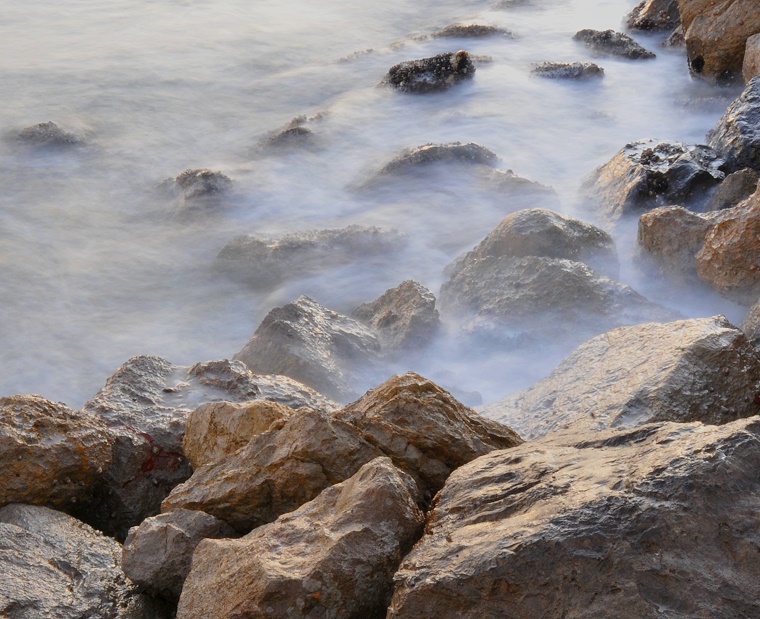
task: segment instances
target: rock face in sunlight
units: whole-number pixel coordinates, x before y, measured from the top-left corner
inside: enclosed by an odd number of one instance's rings
[[[468,51],[461,50],[456,52],[449,52],[428,58],[402,62],[390,68],[382,83],[387,84],[403,92],[414,93],[431,93],[444,91],[463,80],[472,78],[475,72],[475,67]]]
[[[722,167],[725,161],[712,149],[706,146],[647,139],[628,144],[609,161],[595,170],[581,188],[581,192],[590,203],[597,205],[605,219],[614,224],[627,215],[636,215],[656,207],[673,204],[681,204],[698,208],[706,200],[707,192],[725,177]]]
[[[728,108],[716,125],[707,135],[708,144],[725,158],[727,166],[732,170],[737,170],[743,168],[751,168],[760,173],[760,75],[750,81],[743,92]]]
[[[627,17],[626,24],[629,29],[649,31],[672,30],[680,25],[680,17],[677,0],[642,0],[631,12]]]
[[[627,35],[610,30],[601,31],[589,29],[584,29],[577,32],[573,38],[600,55],[604,55],[619,56],[633,60],[642,59],[650,59],[657,57],[654,53],[647,50]]]
[[[588,62],[575,62],[571,63],[553,62],[543,62],[532,69],[531,74],[541,77],[555,79],[584,79],[602,77],[604,76],[604,69],[594,63]]]
[[[82,139],[73,133],[67,132],[60,128],[56,123],[49,121],[50,122],[39,123],[25,128],[18,132],[17,137],[18,141],[31,146],[52,147],[65,147],[74,146],[82,143]]]
[[[755,0],[678,0],[679,8],[685,33],[689,65],[691,72],[713,83],[735,80],[741,73],[747,39],[760,31],[760,14]]]
[[[609,428],[628,428],[655,421],[702,422],[708,424],[721,424],[760,413],[760,362],[744,334],[721,316],[687,320],[663,324],[654,323],[618,328],[598,336],[579,346],[546,378],[523,391],[480,409],[483,414],[509,425],[526,438],[536,438],[566,428],[582,431]]]
[[[13,504],[0,509],[0,572],[2,579],[0,590],[0,616],[23,619],[54,617],[58,619],[80,619],[84,617],[100,617],[112,619],[162,619],[171,616],[161,606],[139,591],[135,585],[126,579],[121,569],[121,548],[119,544],[72,517],[47,508]]]
[[[667,616],[731,618],[760,616],[760,565],[757,554],[760,519],[760,425],[755,417],[718,427],[699,424],[654,423],[632,430],[611,430],[589,433],[572,430],[479,458],[454,472],[439,495],[428,518],[424,536],[405,558],[394,578],[395,589],[387,619],[477,619],[500,616],[527,619],[544,619],[548,617],[651,619]]]
[[[178,619],[205,617],[222,619],[236,617],[364,617],[373,619],[383,617],[391,594],[393,575],[402,557],[418,537],[425,518],[418,508],[418,491],[412,479],[394,467],[389,458],[378,458],[365,465],[349,479],[326,490],[311,502],[238,540],[202,541],[194,556],[192,569],[184,587],[177,614]]]

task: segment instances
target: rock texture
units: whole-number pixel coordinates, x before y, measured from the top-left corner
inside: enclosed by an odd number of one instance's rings
[[[179,599],[183,584],[190,570],[192,556],[195,549],[203,539],[237,537],[236,532],[224,522],[200,511],[178,509],[169,513],[147,518],[137,527],[131,528],[122,548],[122,566],[125,574],[134,582],[154,594],[175,602]]]
[[[678,617],[750,618],[760,615],[760,564],[757,559],[760,518],[760,484],[756,472],[760,463],[760,425],[755,417],[718,427],[695,424],[654,424],[631,430],[611,430],[587,434],[571,431],[484,456],[455,471],[438,497],[423,538],[405,558],[395,577],[395,590],[387,619],[479,619],[490,616],[511,619],[544,619],[548,617],[647,619]]]
[[[743,92],[727,109],[714,128],[707,135],[708,144],[726,159],[726,166],[732,171],[744,168],[751,168],[760,173],[760,76],[752,79],[747,85]]]
[[[634,60],[637,59],[648,59],[657,57],[654,53],[647,50],[627,35],[610,30],[601,31],[589,29],[584,29],[577,32],[573,38],[591,49],[598,54],[606,55],[619,56]]]
[[[747,39],[760,31],[760,15],[755,0],[678,0],[679,9],[685,34],[689,66],[693,73],[712,82],[730,81],[741,74]]]
[[[162,619],[170,616],[159,605],[144,595],[124,576],[120,566],[121,548],[117,542],[102,535],[76,519],[44,507],[12,504],[0,509],[0,616],[10,619],[37,619],[44,618],[67,619],[99,618],[106,619]]]
[[[740,326],[740,328],[746,336],[751,345],[760,350],[760,301],[754,303],[745,316]]]
[[[193,557],[193,566],[182,593],[176,618],[212,617],[219,619],[238,617],[336,617],[373,619],[383,617],[391,593],[393,575],[403,555],[417,538],[424,518],[417,505],[417,491],[413,481],[393,466],[388,458],[379,458],[365,465],[350,479],[326,490],[315,500],[238,540],[203,541]]]
[[[543,62],[534,67],[531,71],[532,74],[541,77],[557,79],[583,79],[599,77],[603,77],[605,70],[594,63],[588,62],[575,62],[571,63],[553,62]]]
[[[515,35],[509,30],[495,26],[478,24],[472,24],[468,25],[460,24],[452,24],[439,31],[435,32],[432,36],[436,38],[481,38],[497,36],[511,38]]]
[[[760,180],[760,176],[757,171],[750,168],[746,168],[732,173],[726,176],[725,180],[720,184],[705,205],[705,211],[716,211],[734,207],[754,193]]]
[[[715,151],[705,146],[648,139],[628,144],[609,161],[595,170],[580,190],[590,202],[599,207],[607,220],[614,224],[627,215],[638,215],[642,212],[660,206],[678,204],[699,208],[707,198],[707,192],[721,181],[725,175],[721,168],[724,162]]]
[[[232,187],[232,183],[231,179],[221,172],[207,169],[189,169],[178,175],[174,180],[174,184],[181,197],[187,200],[206,198],[221,194],[227,191]]]
[[[743,333],[721,316],[662,324],[654,323],[618,328],[598,336],[579,346],[546,378],[525,390],[481,409],[481,413],[509,425],[526,438],[534,438],[568,428],[583,431],[613,427],[628,428],[655,421],[701,422],[711,424],[721,424],[743,417],[757,415],[760,411],[760,362]]]
[[[677,0],[642,0],[627,16],[626,24],[629,29],[650,31],[671,30],[680,25],[680,17]]]
[[[748,38],[746,42],[746,47],[742,67],[742,75],[745,82],[749,82],[753,78],[760,75],[760,32]]]
[[[433,57],[403,62],[391,67],[382,82],[403,92],[416,93],[430,93],[444,91],[464,80],[472,78],[475,72],[475,67],[468,52],[462,50],[455,52],[449,52],[437,55]]]
[[[491,166],[496,165],[499,160],[496,154],[484,147],[476,143],[466,143],[454,142],[443,144],[427,144],[405,150],[389,162],[378,172],[377,176],[412,174],[416,173],[423,166],[440,163],[452,163],[475,164]]]
[[[103,471],[108,468],[112,460],[111,438],[105,424],[95,415],[74,411],[65,406],[34,395],[17,395],[0,399],[0,506],[12,502],[47,505],[69,511],[78,509],[80,503],[90,503]]]
[[[17,140],[31,146],[64,147],[74,146],[82,143],[82,139],[75,134],[64,130],[52,121],[40,123],[22,129],[17,135]]]

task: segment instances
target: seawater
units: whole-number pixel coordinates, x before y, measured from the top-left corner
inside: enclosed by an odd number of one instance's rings
[[[579,28],[618,29],[636,0],[532,0],[498,8],[493,0],[306,1],[302,0],[84,0],[59,3],[48,0],[3,1],[0,34],[0,394],[35,393],[78,407],[94,394],[117,367],[134,354],[156,354],[181,364],[233,356],[245,343],[268,310],[306,293],[330,308],[346,311],[411,277],[438,293],[444,265],[482,239],[516,205],[482,194],[461,178],[412,191],[393,187],[373,196],[354,189],[402,149],[427,143],[476,141],[499,155],[505,169],[555,188],[562,213],[577,214],[577,189],[584,177],[628,142],[650,136],[699,143],[737,93],[690,79],[683,49],[661,49],[662,35],[634,35],[658,57],[648,62],[595,57],[571,39]],[[223,245],[239,234],[281,234],[350,224],[373,225],[405,231],[411,241],[408,251],[371,269],[351,266],[287,282],[275,290],[251,291],[216,274],[210,266]],[[443,351],[411,368],[483,395],[485,402],[523,387],[548,372],[562,354],[525,356],[485,348],[448,356]],[[411,96],[376,86],[389,67],[398,62],[461,49],[491,60],[479,63],[474,79],[438,96]],[[223,171],[236,182],[228,205],[217,214],[199,218],[180,215],[154,187],[191,167]],[[615,233],[623,266],[620,280],[692,317],[722,312],[739,321],[742,310],[714,296],[678,301],[657,298],[659,287],[639,273],[631,259],[636,226],[620,227]],[[317,149],[260,155],[255,147],[269,133],[299,115],[316,116]],[[22,147],[12,138],[21,128],[46,120],[86,137],[86,146],[54,151]],[[531,65],[544,61],[597,61],[605,70],[604,79],[575,83],[530,77]],[[512,30],[516,38],[443,39],[424,36],[453,23],[486,23]]]

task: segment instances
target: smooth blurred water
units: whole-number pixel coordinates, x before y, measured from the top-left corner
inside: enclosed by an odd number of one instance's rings
[[[505,169],[556,188],[563,212],[577,214],[574,195],[582,179],[629,141],[651,136],[699,143],[736,93],[690,80],[683,50],[660,49],[661,35],[636,37],[659,56],[647,63],[594,57],[570,38],[579,28],[619,29],[636,0],[537,0],[525,6],[495,10],[492,0],[392,1],[216,0],[96,0],[64,2],[3,0],[0,24],[0,267],[0,395],[29,391],[79,407],[130,355],[159,354],[178,364],[231,356],[242,347],[267,311],[306,292],[333,309],[347,310],[412,277],[438,292],[445,264],[485,236],[515,206],[454,177],[442,186],[366,194],[354,189],[401,149],[430,142],[475,141],[498,153]],[[210,265],[221,247],[236,235],[341,227],[354,223],[404,230],[411,240],[409,250],[375,269],[350,267],[292,282],[273,292],[254,293],[215,274]],[[492,399],[528,384],[550,370],[557,358],[525,359],[505,351],[476,351],[450,358],[440,350],[416,369]],[[493,61],[479,63],[474,80],[440,95],[414,97],[376,86],[389,67],[398,62],[463,48]],[[202,219],[178,216],[154,188],[164,179],[201,166],[225,172],[236,184],[224,212]],[[255,147],[266,134],[302,114],[322,116],[312,124],[319,141],[315,149],[259,156]],[[86,146],[52,152],[24,147],[11,139],[22,127],[49,120],[87,137]],[[531,64],[543,61],[595,60],[605,68],[604,80],[576,83],[530,77]],[[515,39],[452,40],[421,37],[454,22],[494,24],[516,32]],[[635,228],[616,232],[624,265],[621,279],[645,293],[657,291],[629,262]],[[740,310],[713,297],[677,309],[693,316],[723,311],[736,321]]]

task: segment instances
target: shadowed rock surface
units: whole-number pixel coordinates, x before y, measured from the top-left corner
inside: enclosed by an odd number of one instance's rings
[[[455,471],[437,498],[422,539],[405,558],[395,577],[395,590],[388,619],[481,619],[489,616],[510,619],[544,619],[548,617],[648,619],[675,617],[751,618],[760,615],[760,564],[757,560],[760,524],[760,423],[754,418],[717,427],[698,424],[653,424],[630,430],[585,433],[573,430],[482,457]]]
[[[643,0],[627,15],[626,24],[629,29],[649,31],[672,30],[680,25],[680,17],[677,0]]]
[[[732,171],[744,168],[751,168],[760,173],[760,76],[752,79],[741,94],[727,109],[714,128],[707,135],[708,144],[725,158],[727,167]]]
[[[553,62],[543,62],[536,66],[531,70],[531,74],[546,78],[559,79],[584,79],[604,76],[604,69],[594,63],[588,62],[575,62],[571,63]]]
[[[725,179],[717,188],[706,204],[705,211],[716,211],[734,207],[754,193],[757,187],[760,176],[756,171],[750,168],[746,168],[727,175]]]
[[[497,36],[511,38],[515,36],[510,30],[495,26],[474,24],[468,25],[456,24],[452,24],[430,35],[436,38],[481,38]]]
[[[760,350],[760,300],[754,303],[745,316],[740,326],[740,328],[746,336],[751,345]]]
[[[382,83],[387,84],[403,92],[416,93],[430,93],[444,91],[463,80],[472,78],[475,72],[475,67],[468,52],[462,50],[455,52],[448,52],[432,57],[402,62],[390,68]]]
[[[744,335],[721,315],[709,318],[685,320],[662,324],[654,323],[618,328],[598,336],[579,346],[546,378],[525,390],[479,409],[481,413],[509,425],[526,438],[532,439],[567,428],[583,431],[613,427],[628,428],[655,421],[702,422],[710,424],[721,424],[760,413],[760,361]]]
[[[657,57],[654,53],[647,50],[627,35],[610,30],[601,31],[589,29],[584,29],[579,31],[574,35],[573,39],[580,42],[591,49],[598,54],[624,57],[630,59],[648,59]]]
[[[31,146],[40,146],[63,147],[74,146],[82,143],[81,138],[74,134],[63,130],[55,122],[49,121],[48,122],[40,123],[22,129],[16,136],[19,141]]]

